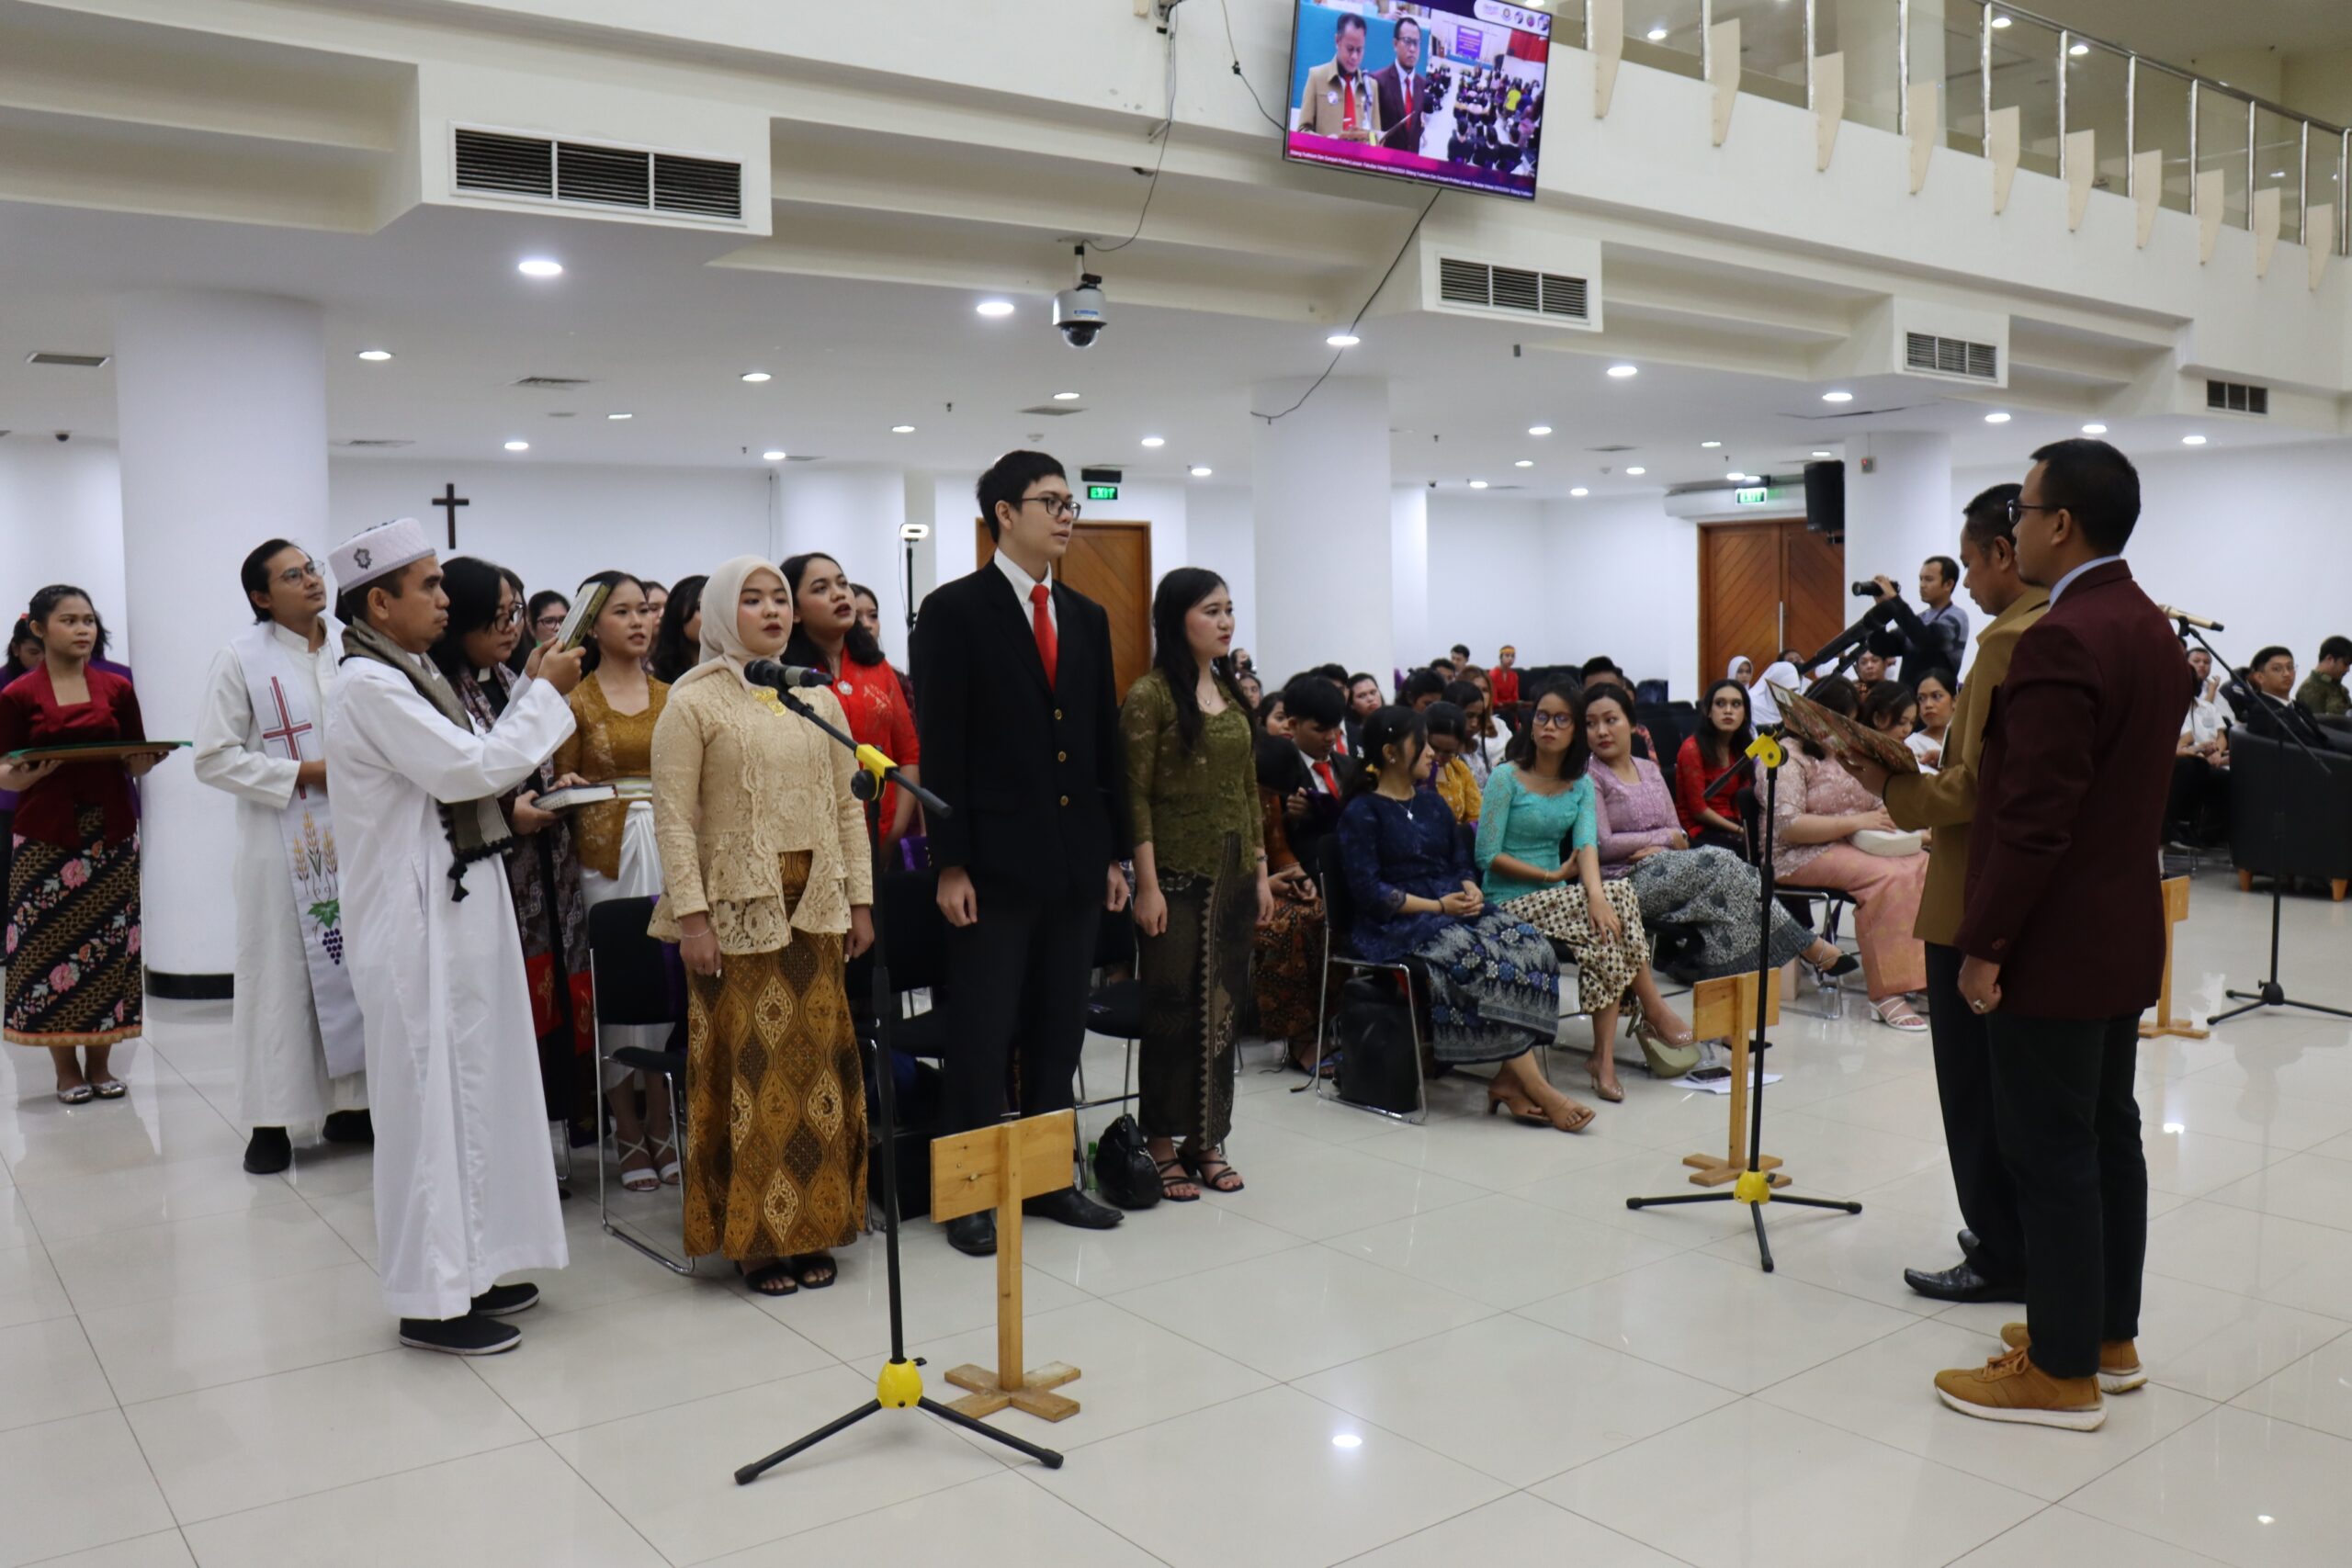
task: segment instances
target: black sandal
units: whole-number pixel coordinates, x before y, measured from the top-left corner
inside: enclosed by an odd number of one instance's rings
[[[1192,1178],[1185,1160],[1181,1156],[1155,1162],[1161,1186],[1161,1196],[1164,1201],[1177,1202],[1199,1201],[1201,1194]],[[1176,1191],[1172,1189],[1179,1184],[1195,1185],[1195,1190],[1187,1193]]]
[[[1181,1156],[1183,1167],[1197,1185],[1223,1195],[1236,1194],[1245,1190],[1245,1184],[1238,1171],[1221,1154],[1214,1155],[1189,1155]],[[1214,1177],[1208,1174],[1212,1169],[1219,1173]]]
[[[792,1258],[779,1258],[759,1268],[746,1271],[739,1262],[737,1270],[749,1289],[755,1293],[770,1297],[782,1297],[796,1293],[801,1288],[792,1274]]]
[[[839,1269],[835,1260],[830,1253],[813,1253],[797,1256],[789,1260],[790,1267],[800,1286],[811,1291],[830,1288],[838,1280]]]

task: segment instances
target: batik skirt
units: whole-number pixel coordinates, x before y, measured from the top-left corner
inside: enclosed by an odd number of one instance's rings
[[[1222,1147],[1231,1124],[1237,1018],[1240,998],[1249,992],[1256,908],[1255,874],[1244,875],[1238,835],[1227,835],[1217,875],[1163,873],[1159,882],[1167,905],[1167,924],[1161,934],[1138,937],[1138,969],[1144,1011],[1139,1068],[1139,1121],[1147,1135],[1170,1137],[1200,1151]]]
[[[1558,961],[1548,941],[1533,925],[1492,908],[1474,920],[1451,922],[1414,952],[1424,962],[1430,984],[1433,1053],[1441,1063],[1462,1064],[1508,1060],[1555,1037],[1558,1024]]]
[[[137,830],[118,842],[105,839],[103,808],[91,805],[77,815],[77,844],[70,849],[22,837],[14,839],[9,878],[5,1039],[10,1043],[57,1048],[107,1045],[141,1034],[143,982],[140,915],[140,849]]]

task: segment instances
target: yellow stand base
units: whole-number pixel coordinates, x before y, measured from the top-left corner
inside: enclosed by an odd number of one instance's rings
[[[971,1392],[949,1404],[950,1407],[976,1418],[983,1418],[1010,1407],[1050,1422],[1058,1422],[1080,1412],[1079,1401],[1048,1391],[1079,1378],[1080,1371],[1060,1362],[1026,1371],[1019,1387],[1008,1389],[1001,1386],[997,1373],[972,1363],[958,1367],[945,1373],[946,1382]]]

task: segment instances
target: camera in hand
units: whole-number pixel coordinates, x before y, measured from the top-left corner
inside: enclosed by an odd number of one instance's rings
[[[1881,589],[1874,581],[1856,581],[1851,584],[1850,591],[1852,596],[1859,598],[1875,599],[1880,596]]]

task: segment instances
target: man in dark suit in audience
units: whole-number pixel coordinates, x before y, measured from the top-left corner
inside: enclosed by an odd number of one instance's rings
[[[938,904],[948,923],[946,1005],[954,1021],[955,1048],[946,1058],[944,1132],[989,1125],[1011,1109],[1026,1116],[1071,1107],[1099,919],[1125,908],[1130,891],[1120,864],[1128,851],[1111,648],[1105,611],[1057,580],[1079,511],[1060,463],[1042,452],[1009,452],[978,480],[978,507],[997,550],[991,562],[931,592],[921,608],[912,647],[925,782],[954,811],[931,820],[930,849],[939,871]],[[1025,1211],[1084,1228],[1110,1228],[1123,1216],[1068,1188],[1024,1203]],[[994,1253],[994,1217],[985,1212],[948,1223],[950,1244],[971,1255]]]
[[[1357,759],[1336,753],[1336,743],[1343,724],[1343,700],[1332,682],[1313,672],[1296,676],[1283,689],[1282,699],[1293,730],[1289,739],[1261,737],[1256,755],[1258,783],[1283,798],[1285,833],[1298,863],[1313,871],[1321,841],[1337,827],[1345,784],[1361,764]]]
[[[2316,749],[2325,745],[2323,734],[2309,710],[2293,699],[2297,666],[2290,649],[2274,645],[2259,650],[2246,670],[2245,694],[2251,700],[2241,704],[2232,697],[2245,727],[2256,734],[2292,744],[2297,740]]]
[[[2136,1347],[2147,1221],[2147,1176],[2133,1086],[2139,1016],[2158,996],[2166,935],[2157,858],[2173,754],[2194,690],[2167,621],[2137,585],[2121,555],[2140,515],[2139,477],[2123,455],[2104,442],[2076,438],[2041,448],[2011,510],[2020,577],[2050,590],[2051,608],[2019,637],[2007,674],[1991,698],[1960,932],[1962,999],[1986,1021],[1996,1132],[2019,1198],[2027,1248],[2028,1322],[2003,1329],[2007,1350],[1984,1367],[1943,1371],[1934,1382],[1946,1405],[1978,1418],[2091,1431],[2104,1422],[2104,1396],[2144,1384]]]
[[[1422,45],[1422,29],[1419,20],[1408,16],[1396,19],[1393,35],[1394,62],[1370,76],[1377,93],[1383,147],[1415,153],[1419,152],[1422,121],[1416,73]]]

